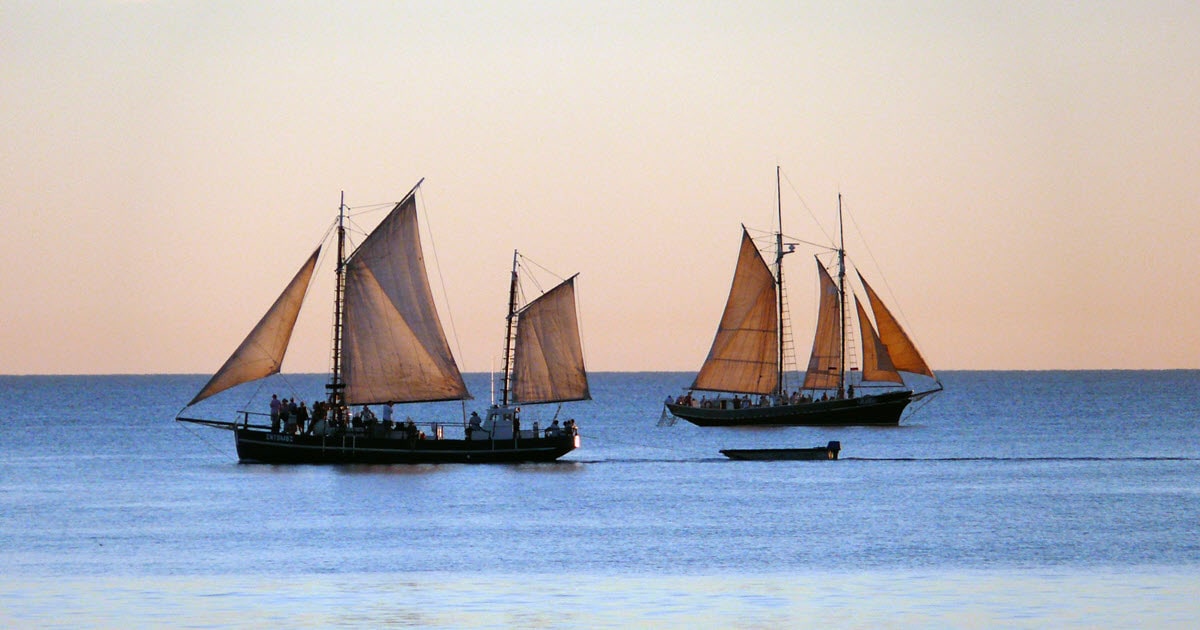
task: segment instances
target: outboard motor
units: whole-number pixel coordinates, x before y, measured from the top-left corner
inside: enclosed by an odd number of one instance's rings
[[[838,459],[838,454],[840,451],[840,441],[830,441],[827,446],[829,453],[829,459]]]

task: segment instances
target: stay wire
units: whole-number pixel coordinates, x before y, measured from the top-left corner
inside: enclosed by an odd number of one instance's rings
[[[194,436],[215,453],[227,457],[227,451],[217,446],[212,441],[208,440],[204,433],[197,427],[189,426],[191,423],[184,422],[182,428]]]
[[[886,290],[889,302],[899,313],[901,321],[906,331],[911,331],[912,327],[902,306],[883,271],[883,267],[878,262],[872,250],[866,237],[865,233],[857,223],[853,213],[846,207],[846,214],[850,216],[852,225],[859,236],[864,249],[878,273],[883,285]],[[858,265],[851,260],[852,264],[857,271]]]
[[[437,252],[436,242],[433,235],[432,224],[429,217],[428,207],[423,189],[419,188],[416,192],[419,202],[419,206],[424,217],[435,268],[436,268],[443,299],[446,306],[446,311],[457,352],[459,358],[464,357],[460,338],[458,334],[452,308],[450,307],[449,294],[446,288],[444,277]],[[466,421],[466,399],[463,399],[462,411],[464,424]],[[467,391],[468,398],[473,398]]]

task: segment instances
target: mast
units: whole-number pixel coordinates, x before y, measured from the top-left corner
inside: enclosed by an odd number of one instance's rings
[[[332,371],[330,383],[326,386],[330,393],[328,399],[334,414],[334,418],[340,418],[345,401],[344,396],[345,384],[342,377],[342,343],[344,319],[345,259],[345,239],[344,216],[345,212],[344,191],[342,191],[338,217],[337,234],[337,253],[335,295],[335,307],[333,327]]]
[[[506,326],[502,391],[502,406],[507,406],[509,402],[512,374],[512,352],[514,317],[515,319],[518,284],[518,251],[514,249],[513,265],[511,277],[509,306],[506,318]]]
[[[838,195],[839,227],[839,247],[837,251],[838,257],[839,312],[840,320],[840,339],[841,349],[839,363],[839,373],[837,399],[844,399],[846,372],[845,368],[846,346],[846,313],[845,264],[844,229],[842,209],[842,197],[840,191]]]
[[[784,394],[784,345],[783,340],[784,322],[783,289],[783,268],[782,264],[784,255],[783,246],[780,175],[780,167],[777,163],[777,221],[778,229],[776,235],[776,307],[778,319],[778,325],[776,339],[778,348],[777,361],[777,378],[776,395],[777,399],[782,399]]]

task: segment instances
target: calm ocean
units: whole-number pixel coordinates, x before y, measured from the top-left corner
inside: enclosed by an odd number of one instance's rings
[[[176,423],[173,418],[207,376],[0,377],[0,627],[758,627],[1197,627],[1200,608],[1200,371],[1118,372],[946,372],[946,390],[898,428],[701,429],[685,423],[658,427],[662,399],[690,382],[691,373],[592,374],[593,400],[563,409],[580,423],[584,446],[556,464],[497,466],[278,466],[238,464],[229,432]],[[723,459],[720,448],[814,446],[837,439],[843,459],[832,462],[736,462]],[[264,407],[272,392],[314,399],[323,392],[323,376],[291,375],[256,392]],[[400,409],[418,420],[461,417],[461,405],[445,404]],[[257,389],[253,384],[206,409],[224,420]],[[481,409],[488,399],[488,375],[468,375],[469,386]]]

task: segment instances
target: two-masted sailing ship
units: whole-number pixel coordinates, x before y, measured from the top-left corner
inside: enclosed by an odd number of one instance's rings
[[[819,310],[811,355],[803,380],[795,389],[788,388],[785,365],[785,332],[787,311],[784,297],[783,256],[794,251],[795,243],[785,245],[782,230],[782,202],[778,204],[779,229],[774,234],[774,268],[770,267],[744,226],[738,260],[725,309],[707,358],[686,394],[665,404],[673,415],[700,426],[811,425],[822,426],[897,425],[909,403],[942,390],[942,385],[886,305],[861,275],[857,274],[874,318],[874,325],[861,300],[847,285],[844,235],[839,236],[840,243],[833,248],[832,273],[817,256],[817,270],[820,286]],[[849,298],[852,293],[862,349],[861,370],[847,369],[851,324],[847,321]],[[903,379],[906,372],[912,381],[925,380],[925,388],[913,389]],[[777,167],[777,197],[780,192]]]
[[[337,253],[331,371],[325,396],[303,428],[280,423],[273,414],[243,410],[237,422],[184,417],[186,409],[229,388],[278,373],[321,251],[317,248],[244,341],[175,419],[233,431],[239,460],[272,463],[468,463],[553,461],[581,446],[576,424],[550,431],[520,427],[519,404],[589,399],[575,306],[573,277],[518,310],[516,295],[516,262],[506,324],[505,397],[501,404],[492,404],[483,417],[465,418],[465,402],[459,419],[446,422],[395,422],[370,410],[370,406],[465,400],[471,397],[451,352],[433,300],[420,243],[416,202],[419,181],[352,253],[346,254],[346,204],[340,204],[336,229]]]

